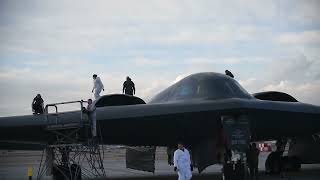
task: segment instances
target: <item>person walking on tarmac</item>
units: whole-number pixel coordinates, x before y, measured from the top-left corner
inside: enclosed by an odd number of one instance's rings
[[[128,76],[127,76],[126,80],[123,84],[123,93],[124,93],[128,95],[134,95],[135,93],[135,85],[133,81],[130,80],[132,79]]]
[[[178,180],[190,180],[192,177],[193,166],[192,165],[189,151],[185,148],[183,143],[181,142],[178,143],[178,148],[174,153],[174,172],[175,170],[178,174]]]
[[[93,85],[92,93],[94,93],[94,98],[97,99],[100,97],[100,93],[102,89],[104,92],[104,86],[100,78],[101,77],[98,77],[95,73],[93,76],[93,81],[94,87]]]
[[[249,147],[246,153],[248,168],[249,166],[250,179],[253,180],[253,179],[258,180],[258,169],[259,155],[260,151],[259,150],[256,146],[256,143],[252,143],[252,145],[249,144]]]
[[[44,112],[44,102],[40,94],[36,94],[38,95],[33,99],[32,104],[32,108],[33,114],[43,114]]]

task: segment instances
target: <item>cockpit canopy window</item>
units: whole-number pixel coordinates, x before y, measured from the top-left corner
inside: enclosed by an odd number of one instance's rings
[[[211,99],[239,98],[244,98],[249,99],[253,97],[250,94],[238,84],[238,82],[233,79],[221,74],[211,73],[203,74],[198,74],[190,76],[180,81],[167,89],[154,98],[151,102],[160,102],[173,100],[192,99],[200,98]]]

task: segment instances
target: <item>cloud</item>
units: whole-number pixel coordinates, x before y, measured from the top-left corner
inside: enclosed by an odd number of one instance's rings
[[[314,30],[312,31],[294,32],[288,32],[280,34],[279,36],[275,38],[275,41],[282,44],[320,44],[320,31],[316,30]]]
[[[301,82],[309,81],[318,80],[319,74],[320,64],[320,60],[306,57],[304,54],[297,54],[295,55],[291,55],[291,56],[275,58],[266,65],[267,72],[271,72],[273,73],[269,73],[268,78],[270,78],[274,80],[284,81],[288,80],[290,81]]]
[[[63,57],[52,58],[34,59],[26,60],[18,62],[19,63],[24,65],[28,67],[35,67],[40,68],[56,66],[60,66],[65,68],[68,67],[78,67],[90,65],[90,61],[85,59],[77,58],[72,57],[72,58],[65,57],[61,56]]]
[[[186,73],[185,74],[181,74],[176,77],[174,81],[171,82],[171,84],[177,83],[177,82],[190,75],[192,74]]]
[[[264,37],[271,35],[271,31],[269,28],[252,25],[241,24],[241,25],[222,24],[206,23],[201,24],[196,24],[194,27],[189,24],[183,24],[180,26],[175,28],[175,30],[169,33],[160,36],[156,36],[150,39],[155,42],[167,44],[182,44],[186,43],[193,44],[217,44],[222,45],[229,44],[235,42],[244,42],[257,41]]]
[[[129,44],[151,44],[155,43],[162,44],[181,44],[185,43],[192,44],[214,43],[212,44],[231,43],[237,41],[249,41],[258,40],[263,36],[269,34],[270,29],[262,26],[257,26],[249,21],[241,24],[235,23],[239,19],[243,18],[247,19],[254,15],[259,18],[270,17],[268,8],[274,9],[273,3],[262,3],[265,8],[260,7],[261,3],[253,1],[248,4],[236,1],[232,2],[230,8],[219,1],[206,1],[202,3],[174,1],[146,1],[138,3],[134,3],[130,1],[121,2],[109,1],[100,1],[72,3],[65,1],[58,2],[50,1],[43,2],[39,1],[32,1],[27,4],[23,3],[11,3],[7,4],[7,10],[3,12],[3,17],[10,17],[11,23],[0,26],[0,34],[5,34],[0,45],[1,49],[13,52],[40,54],[53,53],[65,53],[93,52],[100,48],[107,49],[111,47],[117,47]],[[247,9],[248,13],[244,13]],[[22,8],[25,5],[26,9]]]
[[[243,86],[251,92],[274,88],[291,92],[298,96],[302,101],[320,103],[313,98],[317,93],[317,86],[311,86],[320,79],[319,20],[319,1],[277,1],[233,0],[226,2],[218,0],[190,1],[170,0],[114,1],[110,0],[100,1],[50,1],[30,1],[26,2],[2,1],[0,7],[0,68],[1,98],[8,104],[0,106],[0,116],[10,113],[23,114],[30,113],[30,100],[36,93],[41,92],[47,103],[91,97],[92,74],[97,73],[102,79],[106,87],[105,93],[121,93],[123,80],[129,74],[137,85],[137,95],[147,100],[160,91],[189,74],[207,71],[222,72],[226,69],[231,70]],[[294,86],[301,87],[295,94]],[[309,90],[303,93],[302,89]],[[287,85],[288,89],[283,88]]]
[[[319,13],[320,2],[317,0],[310,0],[308,1],[286,1],[291,3],[287,4],[283,2],[283,6],[287,6],[287,12],[282,12],[282,17],[289,23],[295,23],[306,26],[307,25],[311,24],[315,24],[319,25],[319,19],[320,11]]]
[[[11,68],[11,69],[7,67],[0,67],[0,79],[8,79],[20,77],[24,76],[27,73],[31,73],[31,69],[29,68]]]
[[[239,80],[240,84],[246,88],[250,93],[254,93],[264,91],[279,91],[284,92],[290,94],[298,99],[300,101],[320,105],[320,98],[318,98],[318,94],[320,91],[320,81],[319,76],[320,63],[319,59],[309,58],[302,54],[294,54],[290,56],[274,58],[269,61],[262,64],[264,67],[264,71],[256,72],[247,78],[242,78]]]
[[[320,105],[320,96],[319,98],[318,94],[320,91],[320,81],[309,82],[303,83],[298,83],[290,81],[280,81],[280,82],[276,84],[271,84],[266,86],[261,90],[264,91],[276,91],[285,92],[293,96],[299,100],[297,101],[301,101],[307,103],[311,103]]]
[[[152,59],[144,57],[139,57],[141,58],[135,58],[134,62],[139,66],[156,66],[170,64],[165,60]]]
[[[251,93],[255,93],[257,91],[257,87],[259,82],[259,80],[255,78],[250,78],[242,80],[241,79],[238,81],[240,85],[244,87],[247,91]]]
[[[218,64],[231,65],[244,64],[248,63],[255,64],[260,64],[268,62],[268,58],[260,57],[214,57],[210,58],[204,57],[192,57],[194,58],[189,58],[184,61],[187,64],[194,65],[198,65],[203,64],[201,65],[210,64]]]
[[[170,82],[166,79],[159,78],[155,81],[151,81],[153,82],[146,84],[140,83],[141,81],[136,82],[139,83],[140,86],[139,87],[138,85],[139,89],[137,89],[137,93],[136,95],[142,98],[147,102],[149,101],[157,94],[168,87],[170,84]]]

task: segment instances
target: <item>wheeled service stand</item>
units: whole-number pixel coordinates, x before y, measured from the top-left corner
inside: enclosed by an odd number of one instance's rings
[[[82,178],[89,179],[106,177],[106,173],[103,164],[103,150],[95,138],[92,137],[91,129],[91,125],[86,115],[80,114],[79,121],[63,124],[59,120],[59,115],[57,105],[61,104],[80,103],[80,110],[82,110],[84,101],[73,101],[71,102],[65,102],[47,105],[46,112],[48,112],[48,107],[51,106],[55,107],[56,111],[55,113],[47,113],[47,120],[48,124],[46,128],[50,139],[42,155],[37,178],[39,180],[44,179],[45,176],[52,176],[54,180],[81,180]]]

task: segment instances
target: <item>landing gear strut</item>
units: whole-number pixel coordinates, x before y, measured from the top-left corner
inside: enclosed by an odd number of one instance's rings
[[[285,156],[284,157],[285,151],[288,151],[290,143],[290,141],[285,140],[281,139],[283,140],[278,140],[276,144],[277,148],[275,152],[270,153],[265,163],[266,172],[269,173],[274,174],[278,174],[282,172],[283,171],[299,171],[301,168],[301,163],[298,157],[292,156],[293,157]]]

